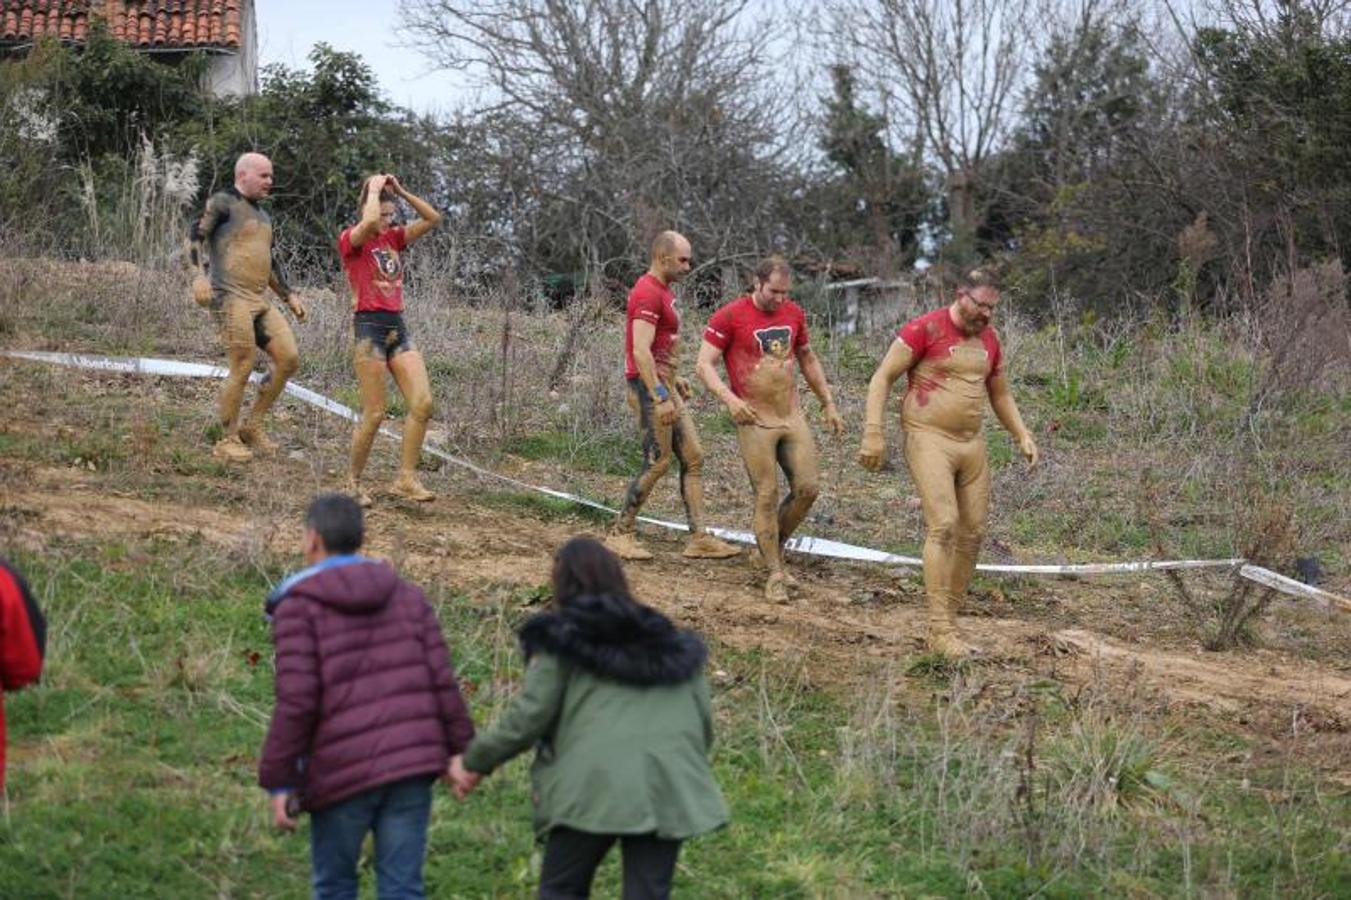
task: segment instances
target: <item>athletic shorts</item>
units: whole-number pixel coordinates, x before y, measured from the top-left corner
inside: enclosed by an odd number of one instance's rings
[[[355,313],[353,331],[354,339],[358,345],[364,341],[369,342],[375,352],[380,354],[386,362],[399,353],[415,349],[401,313],[385,311],[360,311]]]

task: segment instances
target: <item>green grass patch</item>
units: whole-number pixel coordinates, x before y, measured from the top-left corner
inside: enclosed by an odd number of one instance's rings
[[[916,658],[910,669],[928,700],[908,709],[879,685],[843,696],[809,687],[799,663],[713,645],[716,772],[734,814],[730,827],[686,845],[675,885],[677,897],[821,897],[1214,895],[1334,896],[1351,876],[1343,829],[1351,803],[1296,768],[1269,773],[1243,764],[1213,767],[1181,757],[1179,745],[1229,752],[1234,742],[1186,743],[1129,711],[1101,713],[1103,703],[1044,678],[1027,684],[1018,707],[979,702],[999,671]],[[308,893],[307,825],[295,836],[274,832],[253,770],[271,708],[271,647],[261,599],[285,568],[281,559],[232,557],[203,542],[53,543],[44,555],[17,554],[49,616],[49,663],[43,685],[7,697],[11,744],[9,816],[0,822],[0,883],[11,897],[305,897]],[[528,897],[537,882],[539,853],[529,830],[528,758],[509,764],[463,806],[437,792],[427,864],[428,895],[442,897]],[[427,583],[478,720],[491,721],[520,682],[513,628],[539,604],[540,588],[504,589],[469,598],[452,585]],[[618,896],[619,871],[613,857],[601,869],[595,895]]]
[[[508,452],[527,459],[557,461],[571,467],[605,475],[632,476],[638,472],[642,463],[642,450],[639,441],[634,436],[617,434],[588,434],[580,432],[556,430],[542,430],[517,437],[508,441],[504,449]]]
[[[475,498],[490,506],[548,521],[582,521],[598,524],[607,524],[613,521],[614,515],[604,510],[559,498],[527,491],[492,491],[478,494]]]

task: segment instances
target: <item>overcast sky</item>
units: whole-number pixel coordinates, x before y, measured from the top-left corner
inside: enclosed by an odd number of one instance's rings
[[[421,112],[430,112],[449,108],[467,96],[460,73],[430,71],[426,59],[419,51],[397,47],[399,39],[394,30],[397,23],[397,0],[256,0],[261,64],[281,63],[293,68],[309,69],[307,55],[316,43],[325,42],[339,50],[358,52],[374,71],[387,97],[396,104]]]

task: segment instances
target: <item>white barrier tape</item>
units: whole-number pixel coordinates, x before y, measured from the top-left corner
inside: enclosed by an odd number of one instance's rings
[[[1307,597],[1351,613],[1351,601],[1238,558],[1219,560],[1179,560],[1076,564],[977,564],[977,571],[1022,575],[1078,575],[1125,574],[1157,571],[1214,568],[1236,569],[1240,576],[1286,594]],[[228,373],[225,368],[213,365],[153,358],[125,358],[33,351],[4,351],[4,356],[77,368],[121,373],[223,379]],[[832,540],[799,535],[786,541],[785,549],[816,556],[915,568],[922,567],[922,560]],[[423,452],[486,478],[583,506],[615,514],[617,509],[575,494],[524,482],[482,467],[428,444]],[[288,382],[284,391],[306,403],[354,422],[359,415],[347,406],[293,382]],[[708,530],[724,539],[754,545],[754,534],[714,527]],[[641,516],[639,521],[672,530],[687,531],[687,525]],[[379,433],[396,440],[400,434],[382,426]],[[250,381],[259,381],[262,375],[252,372]]]

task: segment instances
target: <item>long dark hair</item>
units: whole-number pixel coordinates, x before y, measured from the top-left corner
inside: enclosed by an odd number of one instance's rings
[[[590,536],[576,536],[564,543],[555,554],[551,579],[554,602],[560,609],[565,608],[570,601],[580,596],[610,596],[633,600],[627,580],[618,557],[600,542]]]

